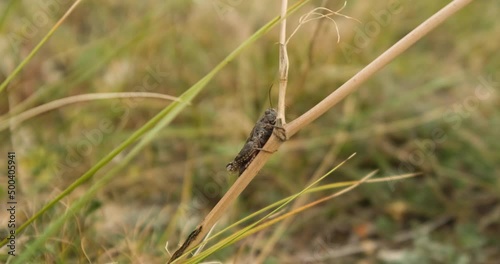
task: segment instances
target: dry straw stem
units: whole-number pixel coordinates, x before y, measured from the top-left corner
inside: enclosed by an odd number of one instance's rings
[[[299,18],[299,24],[289,37],[286,42],[287,45],[290,40],[298,31],[303,24],[316,20],[322,19],[322,18],[330,20],[334,25],[336,30],[337,38],[337,43],[341,42],[340,41],[340,31],[337,23],[331,16],[335,15],[343,17],[361,23],[361,21],[349,16],[340,13],[346,6],[348,2],[344,2],[344,4],[341,8],[336,11],[333,11],[327,8],[323,7],[318,7],[312,10]],[[319,12],[323,11],[326,13]]]
[[[290,138],[300,130],[315,120],[339,102],[348,95],[352,93],[362,84],[408,48],[455,13],[474,0],[455,0],[444,7],[412,31],[383,53],[358,73],[320,102],[308,111],[293,121],[283,126],[286,134],[286,138]],[[274,135],[269,140],[263,148],[269,151],[261,151],[234,184],[205,218],[199,226],[203,227],[199,235],[190,244],[187,248],[187,251],[197,245],[206,234],[209,229],[216,223],[229,207],[252,180],[271,156],[272,152],[276,151],[283,142]]]
[[[94,93],[78,95],[68,97],[60,99],[38,106],[14,116],[9,119],[5,120],[0,120],[0,131],[1,131],[9,126],[14,129],[21,123],[29,119],[52,110],[60,108],[67,105],[88,101],[122,98],[150,98],[182,102],[178,97],[158,93],[142,92],[121,92],[119,93]]]
[[[447,5],[416,28],[396,43],[345,83],[319,103],[304,114],[285,126],[287,138],[289,138],[330,109],[348,95],[352,93],[363,83],[370,77],[381,69],[420,39],[456,12],[474,0],[455,0]]]
[[[285,115],[285,103],[286,91],[288,75],[289,61],[287,52],[286,29],[286,17],[288,6],[288,0],[282,0],[281,11],[280,17],[282,18],[281,23],[279,41],[280,45],[279,50],[279,73],[280,77],[279,86],[278,108],[277,125],[282,126],[286,124]]]

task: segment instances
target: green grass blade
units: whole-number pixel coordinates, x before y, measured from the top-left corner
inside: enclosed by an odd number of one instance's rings
[[[25,263],[32,257],[43,250],[44,243],[62,227],[63,227],[65,222],[88,203],[94,197],[98,190],[105,186],[109,182],[110,182],[117,173],[127,166],[138,153],[149,143],[154,139],[155,135],[166,126],[184,109],[187,104],[177,102],[170,105],[165,109],[166,113],[165,117],[159,121],[157,125],[142,138],[138,144],[133,147],[133,148],[118,165],[114,167],[92,186],[82,197],[72,204],[71,204],[65,214],[54,220],[52,220],[50,224],[36,240],[29,244],[24,252],[18,257],[14,259],[13,263]],[[184,93],[185,97],[180,97],[185,100],[190,100],[200,91],[203,86],[200,86],[198,90],[193,92],[191,89]]]
[[[48,40],[54,33],[59,27],[62,23],[76,7],[82,0],[77,0],[68,10],[63,16],[51,29],[42,39],[29,54],[14,70],[0,85],[0,94],[14,78],[34,56]]]
[[[189,259],[187,263],[197,263],[217,251],[243,238],[244,238],[245,234],[271,216],[279,211],[294,200],[300,196],[305,193],[335,171],[344,164],[355,155],[353,154],[345,160],[340,163],[332,169],[312,183],[308,186],[303,189],[299,192],[281,201],[283,201],[279,206],[263,217],[257,221],[238,231],[232,235],[226,238],[207,249],[198,255],[194,256],[193,258]]]
[[[279,22],[279,16],[265,25],[239,46],[205,76],[189,89],[180,97],[185,103],[174,102],[169,106],[164,109],[134,133],[127,139],[102,159],[55,198],[36,213],[16,230],[17,235],[23,231],[32,223],[66,196],[78,187],[93,177],[100,169],[106,165],[123,150],[135,142],[148,131],[157,125],[162,119],[169,120],[168,122],[180,113],[187,103],[191,101],[207,84],[220,70],[237,56],[242,50],[250,45],[265,34],[275,25]],[[290,10],[295,10],[308,0],[305,0],[294,5]],[[0,247],[7,243],[7,239],[0,241]]]

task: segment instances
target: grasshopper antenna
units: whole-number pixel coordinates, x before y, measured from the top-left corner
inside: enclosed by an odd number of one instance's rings
[[[271,109],[272,108],[273,108],[271,97],[271,94],[272,88],[274,84],[275,83],[272,83],[269,88],[268,92],[268,96]]]

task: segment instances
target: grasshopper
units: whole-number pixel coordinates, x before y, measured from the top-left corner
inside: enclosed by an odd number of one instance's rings
[[[233,161],[226,165],[226,169],[232,173],[237,172],[241,175],[253,160],[269,139],[271,136],[276,125],[277,119],[277,113],[275,109],[269,107],[255,125],[244,145]],[[181,256],[194,240],[198,237],[202,230],[202,226],[198,226],[188,237],[179,249],[173,254],[168,263],[170,263]]]
[[[277,113],[275,109],[270,108],[265,111],[263,116],[258,120],[251,132],[243,147],[233,161],[227,164],[226,168],[228,171],[233,173],[237,171],[240,176],[243,173],[256,156],[266,143],[272,134],[273,130],[276,125]]]

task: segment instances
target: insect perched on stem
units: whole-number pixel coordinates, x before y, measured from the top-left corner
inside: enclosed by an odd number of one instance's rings
[[[273,132],[273,130],[276,124],[277,114],[276,110],[272,108],[268,108],[265,112],[263,116],[258,120],[251,132],[243,147],[233,161],[226,165],[226,169],[231,173],[237,172],[240,176],[253,160],[269,139]]]

